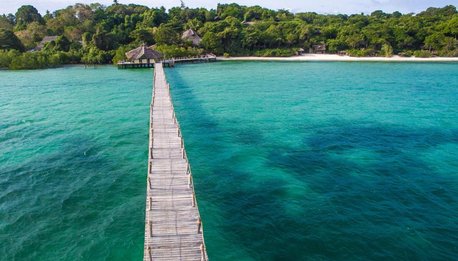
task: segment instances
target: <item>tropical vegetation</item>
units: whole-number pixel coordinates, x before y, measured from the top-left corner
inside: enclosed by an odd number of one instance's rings
[[[256,6],[247,7],[236,4],[218,4],[217,9],[189,8],[184,5],[167,10],[163,7],[155,8],[132,4],[126,5],[115,2],[108,7],[97,3],[88,5],[76,4],[63,9],[41,15],[33,6],[27,5],[21,6],[15,14],[0,15],[0,68],[23,69],[49,67],[73,63],[102,64],[114,62],[124,59],[124,53],[143,43],[151,45],[169,57],[196,55],[209,52],[219,55],[232,56],[292,56],[301,48],[307,52],[317,45],[326,45],[327,53],[344,53],[354,56],[390,56],[394,55],[427,57],[434,56],[458,56],[458,13],[456,7],[451,5],[440,8],[430,8],[417,14],[387,13],[380,11],[375,11],[370,14],[319,14],[312,12],[295,13],[285,10],[272,10]],[[183,31],[192,28],[202,37],[201,46],[194,46],[190,43],[181,39]],[[45,36],[59,36],[40,48],[36,47]]]

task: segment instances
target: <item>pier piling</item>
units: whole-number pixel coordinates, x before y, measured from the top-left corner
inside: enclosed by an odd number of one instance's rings
[[[144,255],[144,260],[208,260],[203,235],[203,226],[198,209],[190,168],[178,121],[177,121],[162,63],[155,63],[154,68],[154,88],[152,104],[150,108],[151,121],[150,128],[149,150],[146,211]],[[198,224],[198,228],[196,232],[196,224]]]

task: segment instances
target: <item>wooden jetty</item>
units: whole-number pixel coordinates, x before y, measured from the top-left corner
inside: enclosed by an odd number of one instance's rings
[[[188,63],[193,63],[214,62],[218,59],[213,55],[203,55],[196,57],[188,57],[174,58],[162,60],[159,63],[163,64],[163,66],[168,67],[173,67],[177,64]],[[154,68],[155,64],[156,64],[153,59],[142,59],[136,60],[130,62],[122,61],[117,63],[118,69],[124,69],[147,68]]]
[[[203,228],[194,191],[192,175],[183,141],[179,124],[176,118],[173,104],[170,95],[169,84],[167,83],[162,63],[156,63],[154,71],[154,89],[152,103],[150,109],[150,128],[149,151],[147,187],[146,213],[144,255],[144,261],[159,260],[195,260],[204,261],[208,260],[203,234]]]
[[[154,60],[147,59],[143,59],[141,60],[137,60],[130,62],[125,61],[119,62],[117,63],[118,69],[126,69],[145,68],[154,68]]]
[[[194,57],[190,57],[174,58],[166,60],[165,60],[162,62],[164,66],[170,67],[174,67],[176,65],[174,64],[189,63],[195,63],[210,62],[214,62],[217,60],[215,55],[205,55],[204,56]]]

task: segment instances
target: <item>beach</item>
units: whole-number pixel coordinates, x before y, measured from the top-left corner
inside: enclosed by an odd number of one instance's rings
[[[231,57],[227,58],[223,57],[218,57],[217,60],[226,61],[337,61],[348,62],[357,61],[380,62],[458,62],[458,57],[433,57],[429,58],[409,57],[394,56],[392,57],[358,57],[344,56],[332,54],[305,54],[300,56],[286,57],[256,57],[252,56],[246,57]]]

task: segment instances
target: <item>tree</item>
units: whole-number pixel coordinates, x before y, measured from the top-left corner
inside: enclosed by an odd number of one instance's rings
[[[203,23],[199,20],[197,18],[193,18],[195,19],[188,20],[186,24],[184,25],[184,29],[188,29],[199,30],[202,26],[203,28]]]
[[[16,26],[18,30],[24,29],[27,25],[33,22],[37,22],[41,24],[45,23],[43,19],[36,8],[30,5],[22,5],[17,11],[15,15],[16,19]]]
[[[233,3],[231,4],[218,4],[217,7],[217,12],[218,16],[222,19],[224,19],[228,17],[234,17],[240,19],[238,20],[243,20],[244,18],[244,8],[237,4]]]
[[[105,51],[100,50],[95,47],[90,47],[92,48],[89,48],[87,53],[82,57],[82,61],[86,64],[101,64],[109,62],[111,62],[113,58],[113,55]]]
[[[221,54],[224,52],[223,47],[221,42],[221,38],[215,33],[211,32],[208,32],[203,36],[201,44],[207,50],[217,54]]]
[[[346,42],[341,39],[331,39],[327,41],[327,48],[329,52],[334,53],[348,49],[348,46]]]
[[[26,30],[31,36],[32,40],[35,42],[42,40],[42,39],[46,34],[47,33],[46,26],[41,24],[37,22],[33,22],[29,24],[28,23]]]
[[[70,49],[71,42],[64,36],[60,36],[54,41],[52,41],[46,44],[44,48],[45,51],[59,52],[58,51],[68,52]]]
[[[105,51],[114,49],[116,44],[116,42],[112,33],[108,33],[105,31],[99,28],[92,38],[92,44],[96,47],[101,50],[105,50]]]
[[[256,6],[248,7],[235,4],[218,4],[217,9],[189,8],[182,4],[167,10],[163,7],[155,8],[132,4],[127,5],[121,4],[116,0],[109,7],[98,4],[76,4],[51,13],[47,12],[44,19],[33,6],[27,5],[20,7],[15,15],[0,15],[1,49],[16,49],[21,50],[33,48],[46,35],[64,36],[46,46],[45,50],[36,54],[21,54],[17,61],[9,62],[11,57],[17,57],[18,50],[2,51],[4,58],[0,65],[12,63],[11,68],[25,68],[49,66],[67,62],[79,62],[82,57],[85,62],[96,63],[110,62],[112,56],[116,53],[116,60],[124,58],[124,53],[141,43],[154,44],[170,56],[194,55],[200,53],[201,49],[189,47],[180,37],[183,31],[190,28],[196,30],[202,38],[202,46],[209,52],[234,55],[285,56],[292,55],[300,48],[308,49],[316,44],[326,43],[327,50],[332,53],[345,51],[351,55],[364,56],[371,55],[390,56],[396,53],[404,55],[429,56],[433,55],[448,56],[458,56],[458,13],[455,6],[446,6],[442,8],[430,8],[419,14],[402,14],[398,12],[388,13],[378,10],[369,14],[344,15],[318,14],[313,12],[295,13],[285,10],[272,10]]]
[[[393,54],[393,49],[391,45],[387,43],[385,43],[384,45],[383,43],[381,50],[382,54],[386,57],[391,57]]]
[[[456,39],[458,39],[458,15],[456,15],[448,21],[446,23],[445,29],[445,33],[452,37],[453,37]]]
[[[155,32],[154,37],[157,43],[160,44],[175,44],[179,42],[179,36],[177,32],[174,29],[171,24],[163,24],[159,26]]]
[[[21,51],[25,50],[24,49],[24,47],[21,42],[18,38],[13,32],[8,30],[0,29],[0,49],[5,50],[13,49]]]
[[[147,27],[157,27],[164,23],[168,22],[168,15],[164,7],[162,7],[158,9],[152,9],[148,11],[147,11],[141,15],[143,20],[142,22],[142,26]]]
[[[53,16],[48,9],[47,11],[46,9],[46,13],[43,17],[44,21],[46,22],[53,18]]]
[[[1,17],[0,15],[0,29],[11,30],[13,30],[14,26],[14,23],[11,22],[6,15],[2,15]]]
[[[150,29],[141,28],[131,32],[130,37],[138,44],[147,43],[145,44],[151,45],[155,43],[153,36],[153,35]]]
[[[425,46],[425,48],[429,49],[429,51],[436,50],[440,50],[444,45],[446,40],[444,35],[440,33],[437,32],[433,34],[426,37],[424,42]]]

